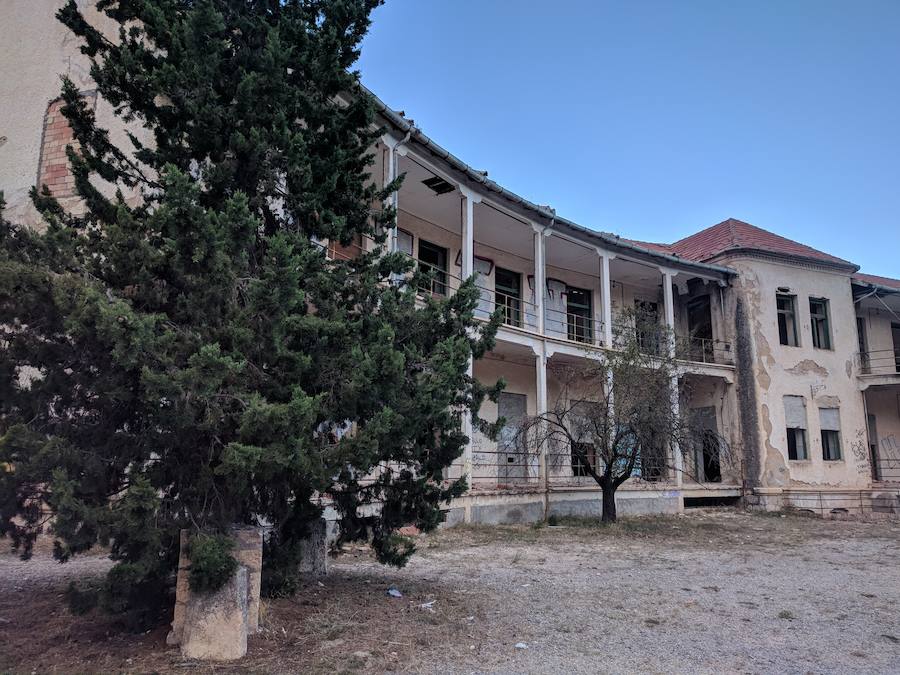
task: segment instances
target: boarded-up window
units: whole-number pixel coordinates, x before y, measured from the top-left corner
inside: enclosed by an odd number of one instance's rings
[[[803,396],[784,396],[784,402],[786,426],[790,428],[796,428],[807,429],[805,401]]]

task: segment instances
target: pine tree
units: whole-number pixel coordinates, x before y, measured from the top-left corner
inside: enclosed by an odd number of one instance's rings
[[[488,391],[467,375],[466,363],[490,348],[496,323],[478,324],[473,317],[479,293],[470,280],[448,300],[417,299],[418,275],[403,256],[376,250],[345,261],[328,258],[319,241],[328,240],[347,245],[362,236],[380,243],[395,214],[385,200],[400,185],[374,186],[369,172],[378,131],[372,105],[351,69],[377,0],[100,0],[96,6],[121,26],[114,41],[94,29],[70,0],[57,16],[82,41],[98,91],[124,121],[149,129],[152,143],[130,136],[131,148],[116,147],[70,81],[63,80],[64,111],[79,146],[67,152],[84,210],[67,213],[44,187],[31,193],[47,224],[41,233],[0,220],[0,527],[26,558],[38,533],[49,524],[61,562],[100,544],[109,546],[115,563],[99,596],[108,609],[137,612],[157,609],[177,561],[178,532],[182,527],[203,535],[207,557],[221,564],[233,523],[271,524],[264,551],[264,585],[270,594],[292,591],[300,542],[329,499],[339,510],[344,539],[370,538],[379,561],[402,565],[413,551],[412,543],[395,532],[409,522],[426,531],[440,523],[440,506],[465,490],[464,480],[444,481],[443,470],[463,452],[462,412],[476,413]],[[122,196],[126,188],[143,196],[137,207]]]

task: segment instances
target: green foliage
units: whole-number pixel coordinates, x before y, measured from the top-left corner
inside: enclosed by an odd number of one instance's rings
[[[189,578],[189,585],[192,590],[199,593],[214,591],[222,587],[237,570],[238,564],[231,554],[234,547],[234,540],[224,535],[213,535],[199,534],[191,539],[189,556],[191,560]]]
[[[0,532],[26,557],[51,518],[57,556],[62,562],[99,544],[110,545],[115,564],[101,591],[100,604],[140,622],[153,620],[169,599],[181,528],[214,538],[234,524],[270,524],[264,571],[270,592],[287,592],[299,561],[299,541],[329,499],[340,512],[343,539],[371,539],[380,561],[403,565],[413,550],[395,531],[406,523],[430,530],[440,522],[440,506],[466,489],[463,481],[444,482],[442,472],[464,449],[459,417],[466,407],[475,414],[488,391],[467,375],[466,363],[490,348],[495,324],[480,325],[473,319],[479,291],[470,280],[451,298],[418,302],[411,268],[404,256],[371,251],[351,260],[330,260],[319,242],[328,239],[347,244],[361,236],[380,245],[396,214],[384,203],[401,181],[382,187],[369,180],[377,129],[372,105],[351,69],[377,0],[101,0],[96,7],[121,25],[114,41],[93,29],[72,0],[57,15],[82,43],[98,93],[120,116],[147,131],[131,135],[129,147],[117,147],[69,80],[63,82],[64,111],[80,147],[68,155],[84,208],[68,212],[41,186],[31,195],[47,226],[39,233],[0,219]]]

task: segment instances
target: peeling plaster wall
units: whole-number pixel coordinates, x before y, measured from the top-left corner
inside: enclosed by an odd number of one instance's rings
[[[44,117],[50,102],[59,97],[61,90],[60,75],[68,75],[80,91],[89,92],[96,88],[90,77],[88,59],[79,52],[79,41],[55,17],[56,11],[64,4],[64,0],[3,0],[0,4],[0,124],[0,191],[4,192],[7,205],[5,215],[10,221],[40,227],[42,220],[31,203],[28,192],[37,182],[41,148]],[[97,99],[95,110],[99,126],[110,130],[111,140],[121,148],[131,148],[123,126],[113,115],[112,106],[102,99]],[[95,0],[79,0],[78,4],[90,22],[111,37],[117,35],[116,24],[94,10]],[[74,208],[78,200],[68,199],[61,202],[68,208]],[[149,135],[134,128],[142,139],[149,140]],[[126,198],[132,203],[136,198],[135,193],[127,193]]]
[[[733,295],[738,361],[737,367],[747,474],[750,484],[767,487],[868,487],[870,479],[868,460],[858,457],[858,444],[865,441],[865,418],[863,402],[853,365],[853,356],[858,348],[850,280],[847,274],[811,267],[792,265],[756,258],[734,256],[717,261],[739,270],[740,276],[734,281]],[[783,397],[787,395],[802,396],[806,402],[808,461],[788,461]],[[818,407],[840,407],[842,460],[823,461]],[[783,346],[779,342],[776,303],[778,287],[787,287],[796,298],[798,347]],[[809,310],[809,297],[829,299],[832,350],[814,349],[812,343]]]

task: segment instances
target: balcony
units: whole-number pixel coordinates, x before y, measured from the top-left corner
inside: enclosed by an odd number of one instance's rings
[[[856,360],[862,375],[892,375],[900,373],[900,348],[895,348],[860,352],[856,354]]]

